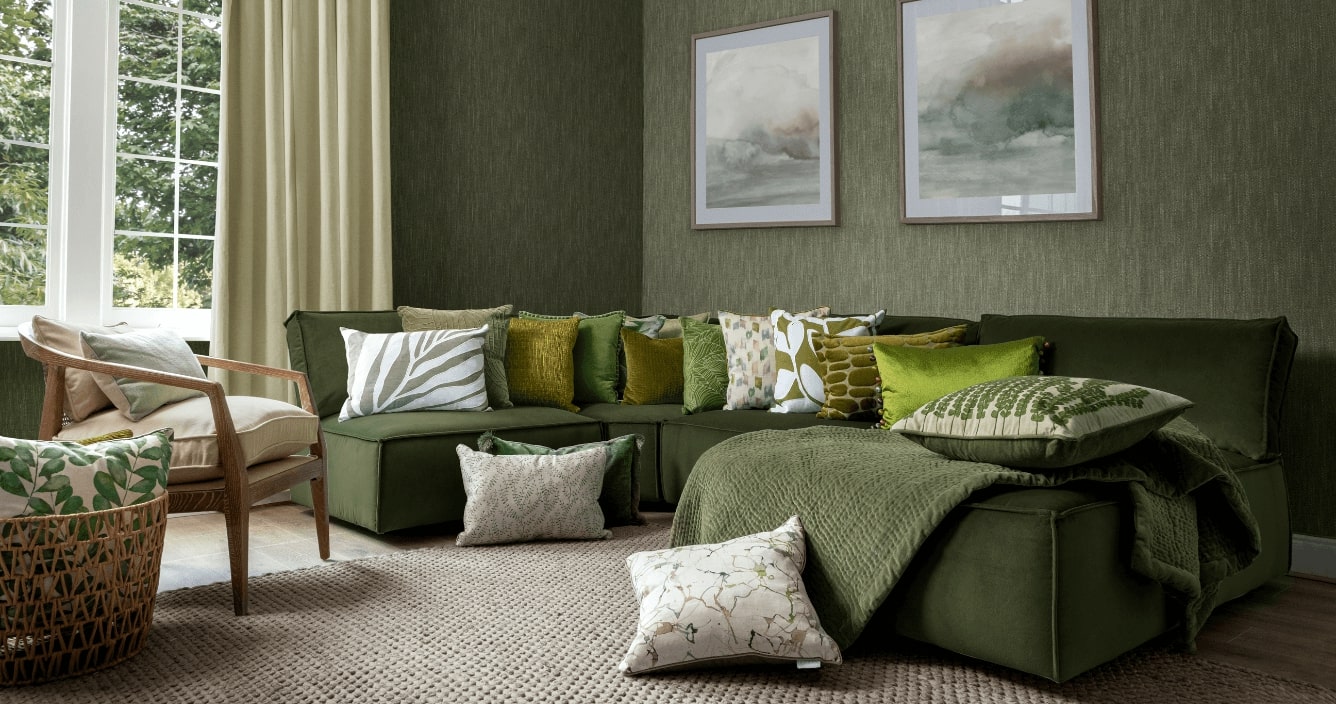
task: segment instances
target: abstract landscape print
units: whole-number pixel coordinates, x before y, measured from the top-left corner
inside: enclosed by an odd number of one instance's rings
[[[831,25],[834,13],[824,12],[695,36],[693,77],[695,101],[693,163],[694,194],[693,225],[704,227],[735,227],[759,224],[833,224],[834,213]]]

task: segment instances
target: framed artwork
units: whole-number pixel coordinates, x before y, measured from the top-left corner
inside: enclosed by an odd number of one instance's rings
[[[692,35],[692,229],[834,225],[838,224],[835,131],[834,11],[822,12]]]
[[[899,0],[899,112],[901,143],[901,223],[1093,220],[1100,218],[1100,159],[1094,0]]]

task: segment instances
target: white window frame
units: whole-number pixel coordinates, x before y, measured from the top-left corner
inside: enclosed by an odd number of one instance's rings
[[[53,18],[49,195],[46,305],[40,306],[0,306],[0,336],[14,340],[14,326],[38,314],[69,321],[103,323],[126,322],[135,327],[161,327],[173,329],[192,340],[210,340],[212,329],[212,309],[119,308],[112,305],[112,266],[114,249],[119,40],[119,0],[52,0]],[[194,14],[184,10],[135,2],[156,9]]]

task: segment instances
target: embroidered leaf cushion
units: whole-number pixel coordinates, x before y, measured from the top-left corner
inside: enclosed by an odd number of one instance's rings
[[[507,304],[499,307],[480,309],[442,310],[417,308],[402,306],[397,308],[405,332],[444,329],[472,329],[487,325],[488,333],[483,346],[485,377],[489,406],[494,409],[505,409],[513,406],[509,397],[505,363],[509,324],[513,306]]]
[[[1027,468],[1048,469],[1068,467],[1127,449],[1190,408],[1194,404],[1177,395],[1138,385],[1096,379],[1053,376],[1019,376],[974,385],[927,403],[891,427],[927,448],[950,458]]]
[[[627,361],[627,380],[621,403],[629,405],[677,404],[683,401],[683,338],[654,339],[624,328],[621,333]]]
[[[620,310],[593,316],[576,313],[573,317],[579,320],[577,339],[573,348],[574,382],[573,401],[578,404],[599,403],[616,403],[619,374],[619,335],[626,312]],[[564,321],[569,316],[551,316],[522,311],[518,314],[521,318]]]
[[[722,409],[726,401],[726,391],[729,383],[728,364],[723,333],[720,325],[699,321],[690,317],[681,319],[683,347],[683,412],[687,414]]]
[[[434,410],[482,411],[488,409],[485,381],[483,345],[489,329],[485,325],[477,329],[439,330],[377,334],[342,328],[349,370],[347,399],[341,408],[339,421],[381,413]]]
[[[882,390],[882,406],[880,427],[887,428],[928,402],[975,384],[1007,377],[1038,374],[1039,350],[1044,341],[1041,336],[1002,343],[930,349],[873,343]]]
[[[139,367],[202,379],[206,378],[203,368],[186,341],[176,332],[166,329],[148,329],[117,334],[108,334],[86,331],[80,333],[85,358]],[[199,391],[134,379],[115,377],[105,374],[93,374],[94,380],[116,408],[132,421],[138,421],[159,408],[168,404],[205,395]]]
[[[806,562],[805,536],[800,519],[795,515],[777,529],[715,544],[687,546],[632,554],[626,560],[640,604],[637,631],[618,669],[628,675],[729,663],[815,661],[838,665],[843,660],[838,646],[823,630],[800,577]]]
[[[769,411],[780,413],[814,413],[820,410],[825,399],[821,370],[815,347],[817,339],[827,336],[868,336],[884,316],[885,311],[879,311],[873,315],[825,318],[792,314],[782,310],[771,312],[771,321],[775,331],[775,340],[777,372],[774,404]]]
[[[542,539],[605,539],[612,534],[604,528],[604,516],[598,501],[606,466],[607,448],[596,447],[568,454],[526,455],[493,455],[473,450],[462,444],[457,446],[466,501],[463,519],[464,529],[457,537],[456,545],[464,546],[520,542]]]
[[[817,417],[843,420],[876,420],[881,403],[879,379],[872,345],[878,342],[893,346],[907,346],[927,348],[956,346],[964,341],[967,325],[958,325],[931,332],[915,334],[842,337],[821,337],[816,340],[817,367],[821,374],[825,400],[817,413]]]
[[[605,441],[577,445],[553,449],[542,445],[503,439],[488,431],[478,438],[478,450],[497,455],[516,455],[569,454],[596,447],[603,447],[607,450],[606,468],[598,501],[605,520],[604,526],[609,527],[645,523],[639,511],[640,488],[639,483],[640,460],[644,439],[638,435],[625,435]]]
[[[774,391],[778,370],[775,358],[774,330],[770,315],[758,316],[738,314],[720,310],[719,316],[725,342],[729,379],[724,410],[735,410],[749,408],[769,408],[774,403]],[[806,316],[823,317],[830,311],[825,306],[797,314]]]
[[[171,455],[172,429],[163,429],[139,437],[107,440],[85,446],[74,442],[46,441],[0,438],[0,517],[63,515],[140,504],[156,498],[166,491]]]
[[[547,406],[573,411],[580,410],[573,403],[575,381],[573,351],[577,339],[580,321],[574,317],[558,320],[522,318],[511,319],[506,362],[511,400],[516,406]]]

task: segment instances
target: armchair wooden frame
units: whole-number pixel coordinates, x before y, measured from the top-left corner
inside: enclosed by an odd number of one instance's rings
[[[64,414],[66,368],[158,383],[203,392],[210,401],[223,478],[180,484],[168,483],[169,512],[221,511],[225,517],[235,615],[248,613],[248,589],[249,511],[255,502],[304,482],[310,481],[320,558],[330,558],[326,486],[326,453],[323,433],[318,428],[316,442],[309,446],[309,455],[296,455],[247,467],[223,388],[219,382],[121,364],[91,360],[62,352],[36,342],[29,322],[17,330],[26,355],[44,364],[45,394],[39,429],[40,440],[50,440],[61,430]],[[302,408],[317,416],[309,383],[305,373],[197,354],[197,359],[206,367],[279,378],[296,383]]]

